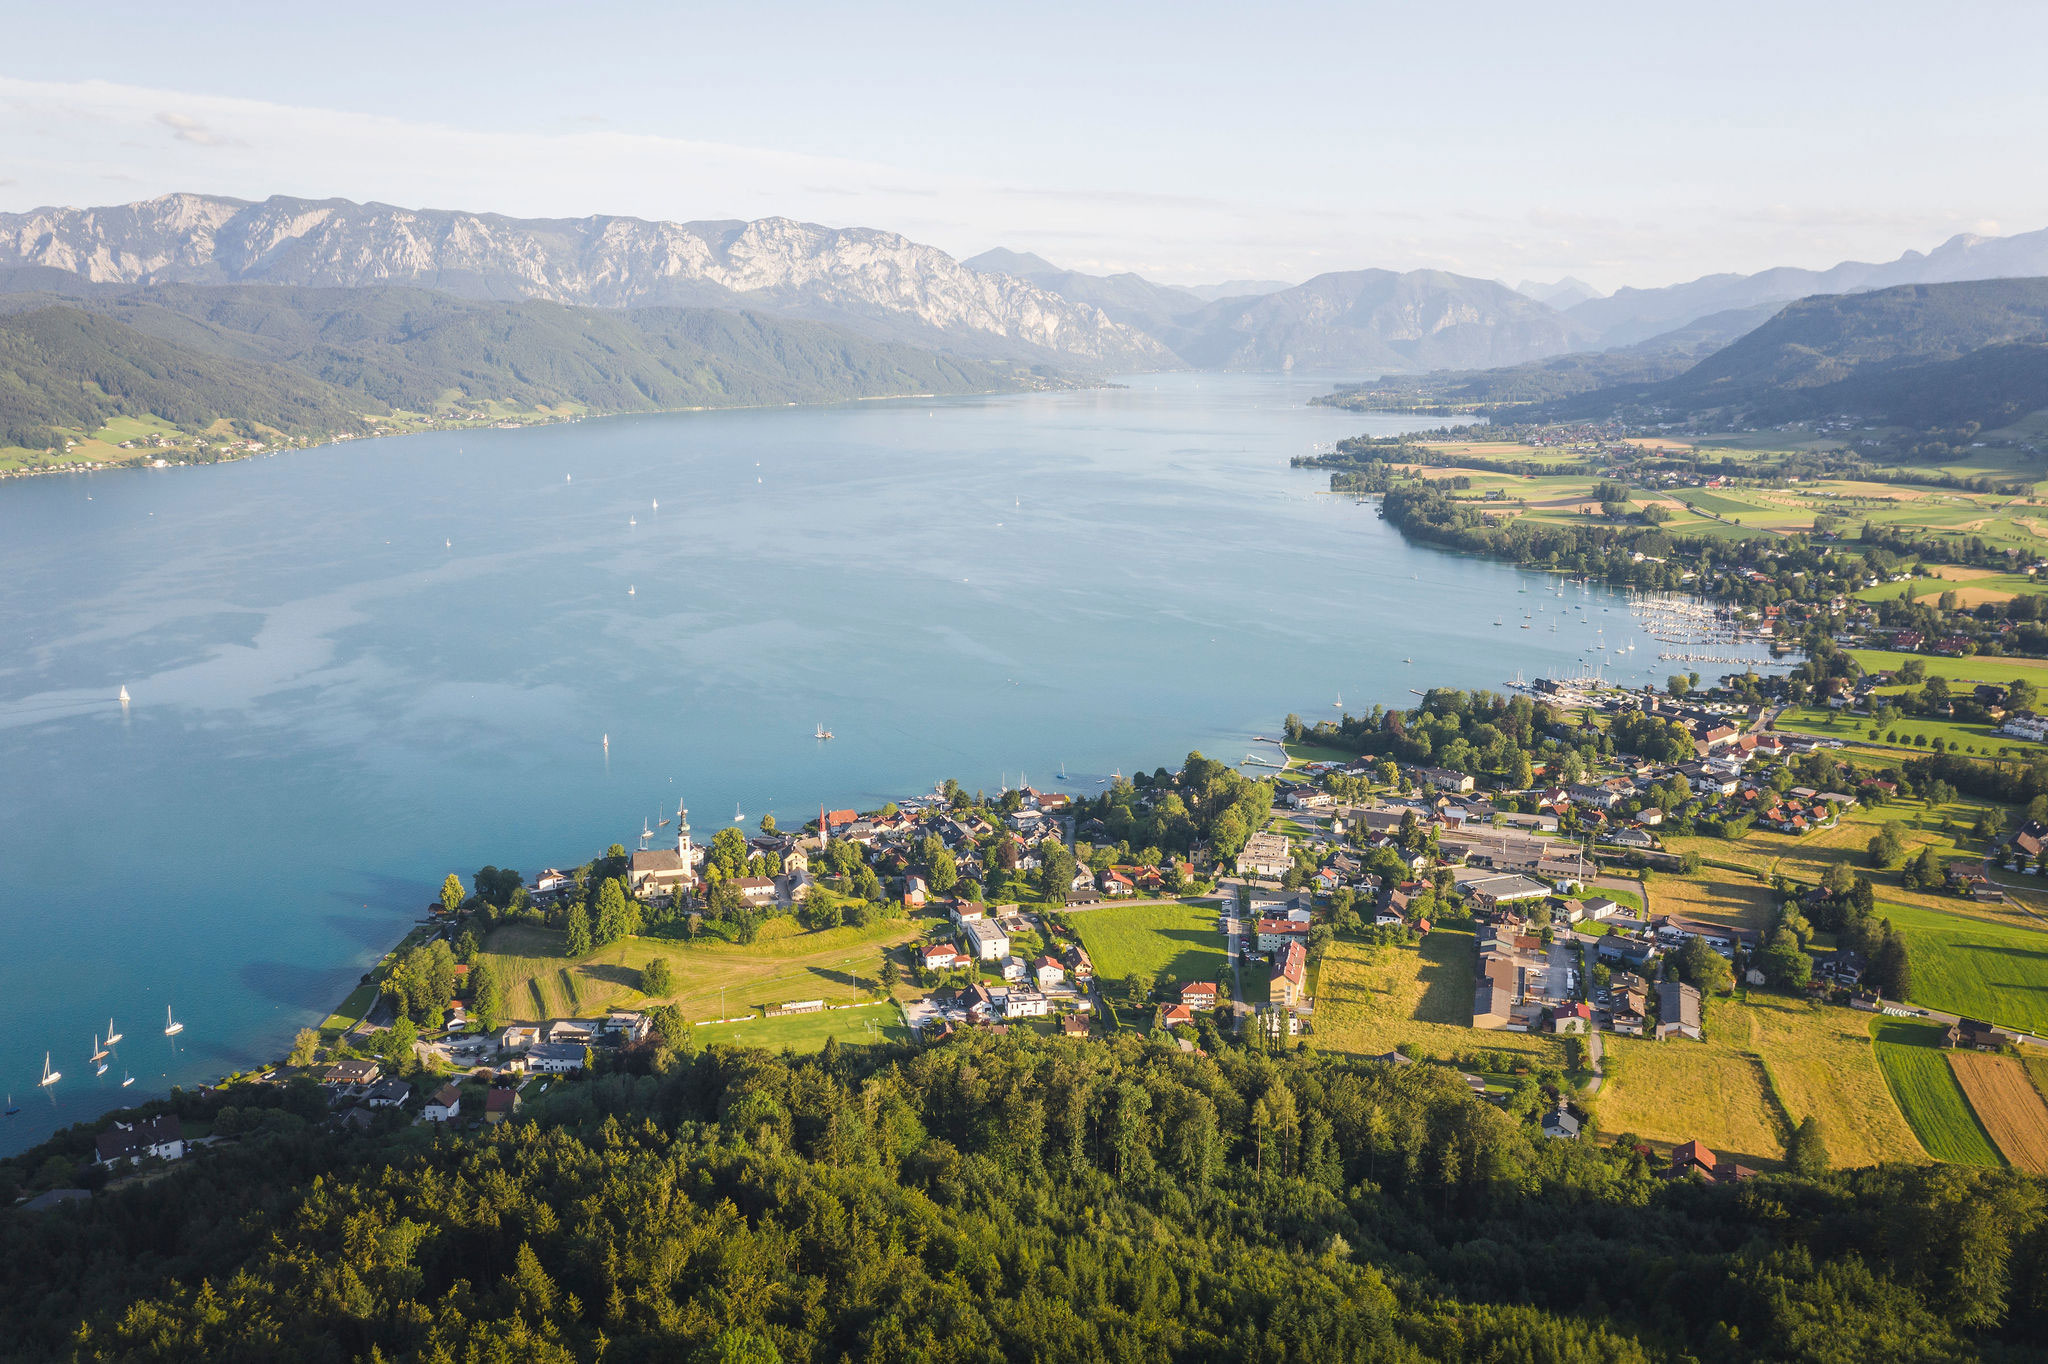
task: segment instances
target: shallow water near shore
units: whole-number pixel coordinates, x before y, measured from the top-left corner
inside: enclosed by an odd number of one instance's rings
[[[1325,382],[1278,376],[1169,375],[1096,391],[615,419],[554,427],[409,436],[221,466],[23,480],[0,489],[0,935],[0,1076],[23,1111],[0,1130],[7,1151],[97,1112],[283,1054],[295,1029],[322,1019],[454,871],[575,863],[687,804],[699,840],[740,814],[800,823],[822,804],[871,806],[951,777],[992,791],[1007,780],[1090,794],[1109,770],[1175,765],[1194,747],[1234,764],[1292,710],[1312,722],[1433,684],[1499,688],[1509,677],[1575,673],[1596,629],[1516,628],[1559,580],[1407,544],[1366,505],[1322,494],[1327,476],[1286,462],[1348,435],[1435,424],[1306,406]],[[1634,640],[1633,681],[1671,672],[1615,594],[1570,588],[1609,646]],[[106,1076],[94,1077],[87,1056],[110,1014],[125,1036]],[[65,1079],[37,1090],[45,1050]],[[187,1028],[164,1037],[167,1004]]]

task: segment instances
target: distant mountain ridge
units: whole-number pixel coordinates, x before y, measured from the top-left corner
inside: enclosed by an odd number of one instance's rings
[[[1779,268],[1748,275],[1718,274],[1658,289],[1623,288],[1608,296],[1578,303],[1565,310],[1573,321],[1589,330],[1603,349],[1630,344],[1673,329],[1708,314],[1813,296],[1850,293],[1910,284],[2048,276],[2048,229],[1999,238],[1958,234],[1930,252],[1909,251],[1886,263],[1845,262],[1825,270]]]
[[[876,229],[831,228],[784,219],[675,223],[609,216],[551,219],[275,197],[260,203],[209,195],[176,194],[103,209],[48,208],[0,216],[0,266],[43,266],[99,284],[262,283],[307,287],[413,286],[469,299],[533,299],[598,307],[685,306],[739,308],[832,321],[875,336],[986,357],[1069,360],[1104,368],[1171,367],[1174,359],[1158,342],[1089,308],[1018,278],[972,271],[937,249]]]

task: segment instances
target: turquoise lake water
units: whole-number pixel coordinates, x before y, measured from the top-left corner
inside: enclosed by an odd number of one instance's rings
[[[1092,793],[1098,773],[1179,763],[1190,748],[1236,763],[1292,709],[1311,719],[1410,699],[1408,688],[1574,672],[1592,634],[1515,629],[1515,615],[1555,580],[1406,544],[1367,505],[1319,494],[1327,478],[1286,461],[1350,434],[1403,430],[1403,420],[1306,406],[1327,383],[1274,376],[1171,375],[1100,391],[617,419],[546,428],[410,436],[228,465],[25,480],[0,486],[0,999],[0,1084],[24,1110],[0,1131],[0,1149],[18,1149],[64,1123],[281,1054],[413,920],[449,870],[575,863],[687,801],[700,840],[739,811],[799,822],[824,804],[871,806],[950,777],[991,790],[1020,778]],[[1671,671],[1614,597],[1594,591],[1606,644],[1637,640],[1640,679]],[[87,1054],[110,1014],[127,1036],[107,1075],[94,1078]],[[66,1078],[37,1091],[45,1050]],[[188,1027],[174,1042],[162,1033],[167,1004]]]

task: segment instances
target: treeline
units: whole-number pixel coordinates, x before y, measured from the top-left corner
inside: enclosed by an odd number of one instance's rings
[[[1666,1181],[1633,1135],[1607,1146],[1541,1138],[1531,1122],[1475,1099],[1456,1072],[1236,1048],[1205,1056],[1129,1036],[1097,1043],[1015,1036],[966,1037],[933,1052],[834,1047],[806,1060],[722,1047],[691,1057],[639,1047],[614,1072],[554,1089],[518,1119],[473,1140],[417,1127],[353,1138],[304,1124],[258,1125],[168,1176],[50,1214],[7,1213],[0,1283],[5,1358],[318,1361],[719,1361],[947,1360],[1648,1362],[2041,1360],[2048,1331],[2048,1235],[2043,1182],[2010,1171],[1946,1166],[1762,1177],[1735,1189]]]

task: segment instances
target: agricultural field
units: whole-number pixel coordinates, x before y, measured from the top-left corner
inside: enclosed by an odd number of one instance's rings
[[[511,923],[491,931],[483,952],[496,969],[505,993],[507,1018],[525,1021],[598,1014],[614,1007],[636,1007],[655,1002],[676,1002],[688,1018],[699,1019],[725,1017],[792,1000],[822,998],[835,1003],[852,1000],[854,974],[859,974],[864,992],[873,993],[882,950],[919,937],[919,925],[903,919],[812,933],[785,916],[766,923],[754,945],[742,945],[707,936],[693,943],[657,938],[634,938],[602,948],[577,961],[562,955],[562,933],[535,924]],[[651,1000],[639,991],[640,969],[657,956],[666,957],[675,976],[676,992],[662,1000]]]
[[[1940,1029],[1932,1023],[1878,1016],[1871,1021],[1878,1063],[1901,1111],[1926,1150],[1939,1161],[1996,1166],[2002,1163],[1995,1146],[1970,1107],[1939,1041]]]
[[[1750,1051],[1759,1056],[1779,1102],[1794,1125],[1811,1115],[1818,1121],[1835,1165],[1854,1169],[1886,1161],[1924,1162],[1926,1154],[1894,1101],[1881,1072],[1869,1036],[1867,1015],[1843,1008],[1754,991],[1744,1001],[1718,1000],[1709,1005],[1709,1043]]]
[[[1342,938],[1331,943],[1319,970],[1313,1040],[1323,1049],[1364,1055],[1381,1054],[1407,1043],[1421,1056],[1442,1057],[1476,1051],[1499,1054],[1503,1072],[1517,1063],[1560,1064],[1563,1046],[1554,1036],[1471,1029],[1476,947],[1472,932],[1438,927],[1414,946],[1374,949]]]
[[[2012,1057],[1969,1052],[1952,1052],[1947,1059],[1971,1107],[2007,1161],[2016,1168],[2035,1175],[2048,1174],[2048,1110],[2021,1063]]]
[[[1878,911],[1906,936],[1912,970],[1912,1003],[2039,1033],[2048,1033],[2048,931],[1880,901]]]
[[[1672,875],[1655,875],[1646,888],[1652,915],[1670,915],[1759,932],[1769,924],[1772,912],[1772,898],[1767,885],[1724,879],[1720,880]]]
[[[1159,984],[1228,980],[1230,968],[1215,902],[1178,901],[1127,906],[1109,905],[1070,913],[1067,920],[1091,957],[1097,976],[1106,982],[1120,981],[1134,972],[1151,972]]]
[[[2002,749],[2025,751],[2039,747],[2027,741],[1997,734],[1993,726],[1965,723],[1943,718],[1899,715],[1879,731],[1870,717],[1849,715],[1825,707],[1795,706],[1784,709],[1772,726],[1777,730],[1845,740],[1865,740],[1925,750],[1938,738],[1947,746],[1966,753],[1995,755]]]
[[[2045,1102],[2048,1102],[2048,1053],[2032,1048],[2027,1048],[2022,1051],[2020,1060],[2027,1073],[2030,1080]]]
[[[721,1043],[805,1053],[821,1050],[828,1038],[836,1038],[842,1046],[912,1040],[894,1003],[880,1002],[853,1008],[775,1018],[761,1018],[732,1023],[709,1023],[693,1030],[702,1045]]]
[[[1609,1037],[1604,1045],[1608,1078],[1598,1095],[1598,1127],[1603,1134],[1633,1133],[1642,1138],[1675,1144],[1698,1139],[1717,1152],[1751,1165],[1780,1162],[1784,1155],[1785,1123],[1771,1095],[1769,1078],[1758,1058],[1716,1037],[1726,1007],[1710,1004],[1707,1020],[1709,1042],[1655,1041]]]
[[[2048,682],[2048,660],[1988,655],[1954,657],[1914,654],[1872,649],[1855,649],[1848,652],[1865,672],[1897,671],[1910,659],[1924,664],[1929,676],[1939,675],[1952,681],[2006,683],[2023,677],[2038,686]]]
[[[1912,577],[1902,581],[1881,583],[1853,594],[1857,599],[1874,602],[1899,599],[1910,594],[1919,600],[1930,602],[1944,592],[1955,591],[1960,606],[1971,607],[1987,603],[2002,603],[2020,595],[2042,591],[2046,585],[2024,574],[2000,574],[1961,565],[1932,565],[1933,577]]]

